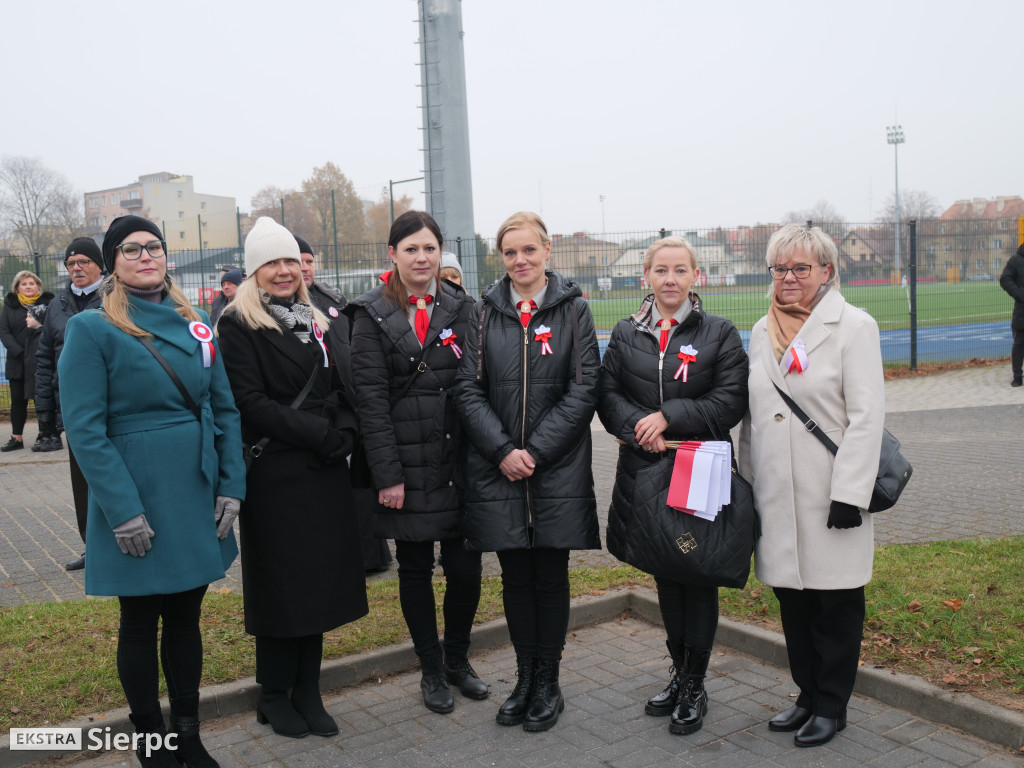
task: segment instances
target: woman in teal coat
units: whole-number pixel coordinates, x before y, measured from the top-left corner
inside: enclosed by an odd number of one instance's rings
[[[216,768],[198,737],[198,701],[203,652],[198,619],[208,583],[222,578],[238,552],[232,528],[245,488],[239,417],[221,359],[205,314],[198,312],[166,275],[166,246],[158,227],[144,218],[129,215],[113,220],[102,246],[108,277],[103,309],[79,313],[68,322],[65,347],[58,364],[62,383],[62,409],[67,436],[90,487],[87,537],[91,545],[84,575],[87,595],[118,595],[121,611],[117,658],[119,675],[137,732],[149,734],[165,732],[158,698],[157,625],[162,618],[162,659],[177,739],[177,757],[166,749],[136,751],[144,768]],[[157,354],[174,370],[191,403],[161,364]]]

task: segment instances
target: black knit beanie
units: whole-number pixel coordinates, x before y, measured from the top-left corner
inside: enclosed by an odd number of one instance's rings
[[[303,238],[295,234],[295,239],[299,247],[300,254],[305,253],[315,255],[309,243]]]
[[[72,255],[80,255],[88,258],[103,268],[103,258],[100,249],[93,238],[85,237],[78,237],[73,240],[66,250],[65,257],[66,262]]]
[[[115,248],[122,243],[127,236],[137,231],[145,231],[154,235],[158,239],[164,240],[163,234],[158,226],[149,220],[135,215],[127,215],[116,218],[112,221],[105,234],[102,247],[103,262],[108,273],[113,274],[116,254]]]

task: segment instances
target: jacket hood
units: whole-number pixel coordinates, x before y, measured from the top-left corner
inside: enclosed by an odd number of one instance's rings
[[[545,298],[545,307],[552,306],[565,300],[583,295],[577,283],[552,270],[546,270],[545,274],[547,278],[547,292]],[[504,275],[484,290],[481,297],[484,301],[501,310],[514,313],[510,292],[511,288],[511,280],[508,275]]]

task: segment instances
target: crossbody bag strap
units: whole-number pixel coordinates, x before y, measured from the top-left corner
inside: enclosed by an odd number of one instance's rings
[[[315,382],[319,365],[315,365],[310,376],[303,388],[289,406],[290,409],[298,409],[311,390]],[[249,453],[252,458],[258,457],[269,443],[271,438],[265,437],[250,447]]]
[[[419,373],[425,372],[428,368],[425,359],[430,345],[425,343],[423,346],[415,367],[400,393],[395,397],[390,399],[390,403],[392,407],[407,395]]]
[[[150,352],[166,372],[182,395],[188,408],[189,408],[197,420],[201,420],[201,412],[200,408],[192,397],[175,371],[148,338],[144,337],[137,337],[140,341]]]
[[[773,381],[773,385],[783,399],[793,412],[802,422],[806,430],[814,435],[833,455],[837,454],[838,446],[827,436],[814,419],[810,417],[784,392]]]

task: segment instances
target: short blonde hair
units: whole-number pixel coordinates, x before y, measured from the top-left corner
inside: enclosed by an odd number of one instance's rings
[[[826,284],[831,288],[839,289],[840,283],[838,268],[838,249],[834,241],[818,227],[809,227],[805,224],[786,224],[772,235],[767,246],[766,263],[768,267],[772,267],[789,258],[793,251],[801,248],[822,267],[831,266],[830,274]],[[774,294],[774,281],[773,281],[768,294]]]
[[[667,247],[681,247],[687,250],[690,255],[693,269],[698,270],[697,255],[691,243],[681,236],[669,236],[656,241],[649,246],[645,254],[642,265],[644,270],[648,270],[653,262],[654,255],[660,250]]]
[[[234,299],[224,308],[222,315],[231,314],[236,316],[243,325],[253,330],[267,329],[282,333],[280,326],[276,320],[266,309],[255,274],[248,277],[238,288]],[[330,320],[312,304],[305,282],[300,279],[295,298],[297,302],[309,305],[312,309],[313,318],[325,333],[330,324]]]
[[[12,283],[11,291],[16,294],[18,293],[18,287],[21,281],[26,278],[30,278],[34,280],[41,292],[43,287],[42,282],[39,276],[29,270],[20,270],[15,276]]]
[[[528,228],[535,232],[543,245],[549,245],[551,241],[544,223],[537,213],[526,211],[520,211],[510,216],[500,225],[496,239],[496,250],[501,253],[503,237],[512,230]]]

